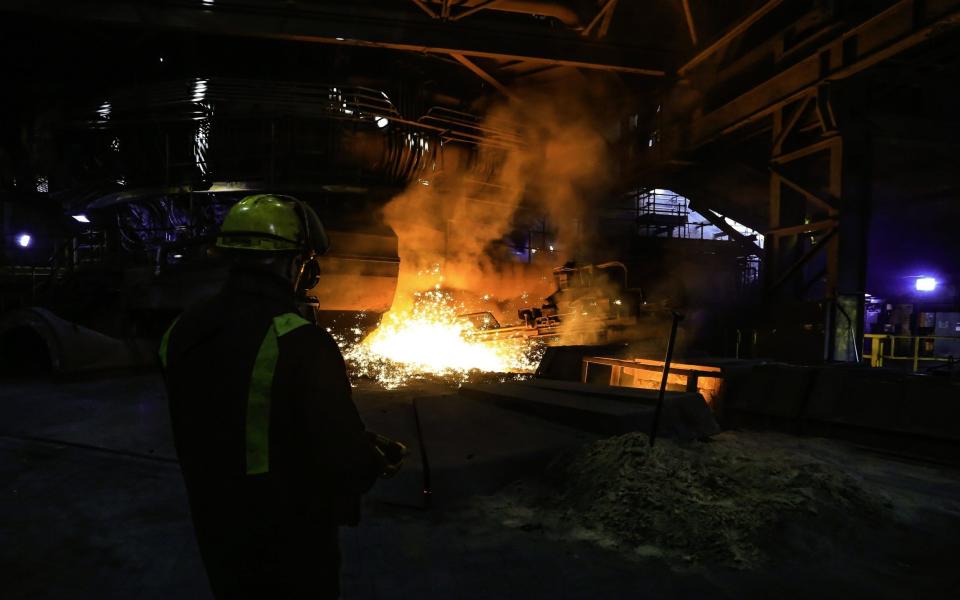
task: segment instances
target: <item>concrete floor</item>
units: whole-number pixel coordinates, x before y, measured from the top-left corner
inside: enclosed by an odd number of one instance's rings
[[[960,475],[956,471],[829,444],[791,440],[863,476],[903,502],[905,522],[869,531],[782,531],[782,549],[769,569],[751,572],[704,568],[679,571],[661,562],[637,560],[581,542],[554,539],[543,532],[511,528],[470,506],[470,494],[487,493],[539,466],[557,451],[590,439],[585,433],[463,399],[440,385],[389,392],[364,385],[356,389],[356,400],[369,427],[411,442],[414,452],[402,476],[378,483],[365,502],[365,517],[360,527],[342,530],[344,599],[471,598],[688,598],[801,597],[838,598],[960,597],[960,576],[953,565],[960,547]],[[185,496],[170,439],[162,386],[156,375],[127,375],[68,382],[2,382],[0,401],[0,598],[209,598],[207,584],[192,535]],[[431,467],[434,506],[423,509],[423,478],[411,401],[415,399]]]

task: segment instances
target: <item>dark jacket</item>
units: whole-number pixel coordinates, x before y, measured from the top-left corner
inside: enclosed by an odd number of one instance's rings
[[[165,343],[165,375],[175,443],[189,497],[196,532],[208,570],[244,568],[258,547],[317,547],[317,535],[325,539],[325,547],[337,525],[358,523],[360,495],[369,489],[383,469],[381,457],[369,439],[351,397],[351,389],[341,352],[329,334],[314,325],[300,326],[279,337],[269,401],[269,467],[265,473],[248,474],[246,443],[248,401],[254,364],[276,317],[297,312],[290,283],[270,273],[236,270],[219,295],[185,312],[172,327]]]

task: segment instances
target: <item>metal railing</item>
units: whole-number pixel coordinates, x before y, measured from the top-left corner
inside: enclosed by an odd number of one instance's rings
[[[959,338],[940,336],[919,336],[880,334],[864,334],[864,359],[869,360],[871,367],[883,367],[886,361],[912,361],[912,371],[918,371],[921,362],[954,362],[960,357],[950,356],[939,356],[935,354],[935,341],[940,340],[945,340],[957,342]],[[907,354],[897,353],[898,345],[902,351],[905,346],[910,349]]]

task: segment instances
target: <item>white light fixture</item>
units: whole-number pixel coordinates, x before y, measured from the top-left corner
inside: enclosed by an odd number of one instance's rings
[[[338,41],[343,41],[346,39],[342,37],[335,37],[335,40]]]
[[[376,122],[377,126],[382,129],[382,128],[386,127],[389,123],[389,121],[386,117],[380,116],[381,117],[377,117]]]
[[[32,243],[32,236],[26,233],[18,235],[16,242],[21,248],[25,248],[29,247]]]
[[[90,223],[90,221],[88,217],[84,214],[74,214],[76,215],[72,215],[72,218],[78,222],[83,223]]]
[[[932,277],[928,277],[924,276],[917,279],[915,283],[915,289],[918,291],[929,292],[935,290],[938,284],[937,280]]]

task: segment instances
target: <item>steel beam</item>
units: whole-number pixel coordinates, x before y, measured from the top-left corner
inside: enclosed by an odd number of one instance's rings
[[[765,235],[774,236],[779,236],[798,235],[822,230],[832,228],[837,226],[837,221],[834,217],[820,221],[787,227],[782,227],[775,229],[768,230]]]
[[[195,32],[200,34],[229,35],[391,49],[414,52],[521,61],[659,77],[665,76],[674,58],[670,53],[638,47],[603,43],[568,32],[499,25],[495,28],[472,19],[463,23],[419,18],[409,10],[383,9],[374,14],[370,8],[348,3],[317,3],[290,5],[261,1],[238,5],[225,3],[208,6],[198,3],[152,1],[148,3],[131,0],[92,0],[88,2],[69,2],[61,0],[0,0],[0,12],[13,13],[59,19],[99,22],[122,26]]]
[[[686,22],[691,40],[692,44],[695,48],[698,44],[698,38],[695,24],[690,5],[690,0],[681,0]]]
[[[591,35],[594,29],[603,22],[604,24],[598,33],[600,37],[604,36],[609,25],[609,20],[611,17],[612,12],[615,8],[618,0],[607,0],[606,4],[602,7],[591,21],[582,32],[581,35],[585,37]]]
[[[412,0],[412,2],[422,10],[429,16],[434,19],[439,18],[439,15],[433,10],[422,0]]]
[[[723,48],[731,41],[744,32],[778,6],[782,4],[783,0],[769,0],[767,3],[749,15],[730,29],[714,42],[695,56],[678,70],[680,75],[684,75]],[[684,0],[685,9],[687,2]]]
[[[832,228],[826,232],[823,236],[783,273],[779,277],[770,288],[771,291],[776,290],[788,281],[822,250],[827,246],[837,232],[837,228]]]
[[[849,30],[821,47],[807,57],[717,109],[693,120],[689,126],[689,134],[685,136],[679,132],[664,132],[662,138],[666,143],[670,137],[690,140],[679,150],[692,150],[751,123],[768,117],[778,110],[801,99],[824,83],[845,79],[926,41],[960,26],[960,0],[939,0],[935,2],[918,2],[914,0],[902,0],[888,9]],[[688,63],[680,71],[690,68]]]
[[[832,215],[836,215],[838,202],[836,198],[831,202],[808,190],[799,184],[793,181],[778,170],[771,167],[771,171],[779,180],[783,184],[805,197],[807,200],[825,210]]]
[[[607,34],[611,25],[612,25],[614,13],[618,0],[611,0],[610,4],[605,16],[602,21],[599,28],[598,35],[599,38],[604,38]]]
[[[794,111],[788,120],[783,126],[773,145],[773,151],[775,155],[781,153],[783,143],[793,130],[799,120],[807,109],[813,97],[812,95],[806,95]]]
[[[770,161],[774,164],[786,164],[822,151],[828,149],[834,144],[841,140],[839,135],[833,135],[824,139],[799,149],[786,153],[773,156]]]
[[[491,85],[505,96],[511,99],[516,99],[516,96],[505,86],[495,78],[483,69],[461,54],[453,53],[450,55],[461,64],[482,79]]]
[[[868,91],[861,88],[859,102],[848,94],[839,107],[844,125],[842,150],[834,151],[831,156],[831,180],[843,201],[838,227],[838,235],[828,250],[828,269],[833,269],[832,286],[833,297],[830,334],[827,359],[849,361],[859,359],[864,324],[864,301],[868,256],[869,214],[872,202],[873,156],[872,144],[867,126],[859,109]]]
[[[763,256],[763,250],[758,246],[754,240],[746,236],[728,224],[723,216],[715,213],[709,209],[701,211],[697,211],[705,217],[708,221],[719,229],[729,237],[732,241],[736,243],[749,255]]]
[[[493,8],[498,4],[502,3],[505,0],[487,0],[486,2],[464,10],[450,17],[450,21],[456,21],[465,18],[483,10]]]

